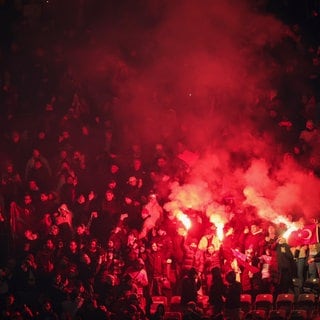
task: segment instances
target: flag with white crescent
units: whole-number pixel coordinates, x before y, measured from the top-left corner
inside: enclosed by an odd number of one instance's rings
[[[288,239],[288,244],[291,246],[297,246],[313,244],[319,243],[318,226],[317,224],[313,224],[311,225],[307,225],[302,228],[296,230],[292,232],[291,233]]]

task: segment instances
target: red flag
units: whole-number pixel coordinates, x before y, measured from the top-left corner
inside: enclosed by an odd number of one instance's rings
[[[293,231],[290,235],[288,239],[288,244],[291,246],[299,246],[304,245],[315,244],[319,242],[318,229],[318,228],[317,224],[311,224],[313,225],[308,225],[303,227],[303,228]]]
[[[235,249],[231,249],[234,256],[237,260],[239,264],[240,265],[248,269],[250,272],[255,273],[259,272],[260,270],[258,267],[250,265],[251,264],[246,261],[247,259],[247,255]]]
[[[233,254],[236,259],[241,261],[245,261],[247,257],[246,256],[245,254],[235,249],[231,249]]]

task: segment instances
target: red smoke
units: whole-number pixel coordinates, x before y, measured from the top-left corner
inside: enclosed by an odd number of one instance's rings
[[[196,151],[200,158],[192,160],[190,174],[184,185],[172,184],[169,202],[165,206],[165,210],[181,212],[189,208],[203,211],[209,216],[218,215],[224,223],[229,219],[226,213],[229,209],[222,201],[227,194],[235,199],[235,209],[254,208],[258,217],[271,221],[280,215],[314,217],[319,211],[319,206],[320,180],[296,163],[294,159],[284,156],[292,148],[279,139],[279,126],[268,112],[269,92],[277,91],[277,81],[288,68],[292,61],[276,61],[268,52],[290,37],[289,28],[272,16],[250,9],[244,1],[181,0],[177,1],[145,1],[141,15],[154,23],[144,24],[136,13],[127,12],[113,27],[101,25],[91,28],[95,40],[93,49],[87,48],[78,54],[73,52],[72,61],[77,64],[77,72],[103,87],[102,82],[111,83],[117,97],[117,106],[113,105],[116,121],[126,125],[128,135],[122,134],[124,144],[136,139],[144,143],[164,142],[173,147],[182,138],[191,151]],[[290,52],[290,58],[296,53]],[[84,60],[88,67],[83,67]]]

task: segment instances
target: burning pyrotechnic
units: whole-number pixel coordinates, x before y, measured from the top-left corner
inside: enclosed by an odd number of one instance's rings
[[[286,231],[284,231],[284,233],[280,235],[281,237],[286,239],[287,240],[292,232],[297,230],[298,228],[297,223],[290,221],[287,217],[279,215],[275,220],[274,222],[277,224],[284,225],[286,226]]]
[[[191,221],[189,217],[184,213],[182,211],[178,211],[176,214],[176,218],[180,221],[182,222],[182,223],[186,229],[187,230],[189,230],[191,227]]]
[[[226,217],[224,209],[224,207],[213,203],[207,207],[206,214],[209,218],[209,221],[215,225],[216,227],[216,234],[219,240],[223,240],[224,236],[224,234],[223,229],[226,222]]]

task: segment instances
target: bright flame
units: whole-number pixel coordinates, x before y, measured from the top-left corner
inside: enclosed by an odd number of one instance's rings
[[[299,228],[296,223],[289,221],[286,217],[282,216],[279,216],[275,221],[276,224],[282,224],[286,225],[287,229],[281,236],[283,238],[287,240],[292,232],[297,230]]]
[[[224,228],[224,224],[220,223],[217,223],[216,226],[217,230],[216,228],[216,233],[219,240],[222,241],[224,237],[224,233],[223,228]]]
[[[289,237],[292,232],[297,230],[298,228],[295,226],[293,225],[289,227],[282,235],[283,238],[287,240],[288,240]]]
[[[189,217],[184,213],[182,211],[178,211],[176,215],[176,218],[180,221],[181,221],[184,226],[187,229],[185,230],[189,230],[191,227],[191,221]]]
[[[212,205],[211,205],[209,206],[208,207],[206,213],[210,218],[210,222],[214,224],[216,227],[216,234],[219,240],[222,241],[224,237],[224,231],[223,231],[226,220],[224,216],[224,208],[222,207],[216,207]]]
[[[252,187],[247,186],[243,191],[243,193],[246,197],[246,201],[244,202],[256,207],[261,217],[268,218],[268,220],[272,220],[275,224],[282,224],[286,226],[286,231],[280,236],[287,240],[292,232],[297,230],[299,228],[297,224],[291,221],[285,216],[279,215],[277,211],[272,208],[268,200],[262,196],[258,194],[258,192]]]

